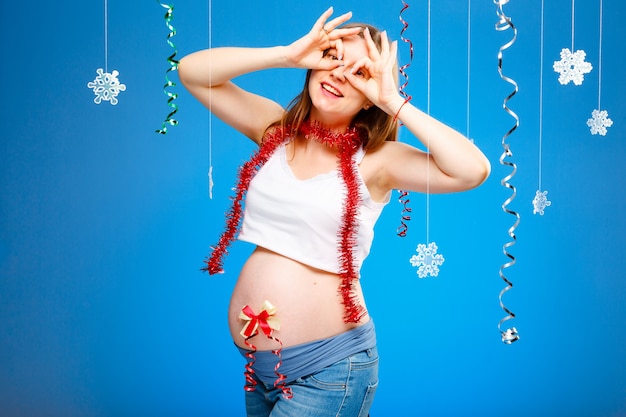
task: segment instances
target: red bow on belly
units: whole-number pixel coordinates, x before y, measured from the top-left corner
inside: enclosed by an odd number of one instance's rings
[[[251,307],[247,305],[243,307],[238,318],[246,322],[241,330],[240,334],[246,338],[251,337],[257,333],[257,329],[260,329],[266,336],[270,337],[273,330],[280,330],[280,320],[274,316],[276,312],[276,307],[272,305],[269,301],[265,300],[262,306],[261,311],[258,315],[255,314]]]
[[[273,330],[280,330],[280,323],[279,318],[275,317],[276,309],[269,301],[265,300],[258,315],[247,305],[242,308],[239,315],[239,319],[246,321],[240,333],[245,339],[244,343],[251,349],[246,354],[250,361],[246,364],[244,374],[246,378],[246,384],[243,388],[247,391],[253,391],[257,383],[253,376],[255,374],[253,367],[255,360],[254,354],[256,351],[256,347],[247,341],[258,333],[258,328],[269,338],[277,342],[280,347],[272,351],[277,356],[278,360],[274,370],[278,378],[273,385],[282,391],[285,398],[290,399],[293,395],[290,387],[285,386],[285,382],[286,376],[278,371],[282,363],[281,350],[282,352],[282,342],[277,338],[272,335]]]

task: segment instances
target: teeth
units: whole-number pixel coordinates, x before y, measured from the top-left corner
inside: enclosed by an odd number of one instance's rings
[[[341,96],[341,93],[337,90],[331,86],[327,84],[322,84],[322,87],[327,91],[339,97]]]

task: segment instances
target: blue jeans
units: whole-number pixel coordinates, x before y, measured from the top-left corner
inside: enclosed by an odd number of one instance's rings
[[[284,398],[280,389],[276,389],[272,384],[267,385],[257,379],[256,390],[245,393],[247,417],[367,417],[373,401],[378,382],[378,350],[374,347],[348,357],[305,377],[299,378],[287,385],[292,391],[293,395],[291,399]]]

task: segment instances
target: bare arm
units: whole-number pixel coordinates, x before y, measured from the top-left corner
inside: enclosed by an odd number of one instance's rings
[[[194,96],[219,118],[253,140],[258,143],[268,125],[282,116],[284,110],[279,104],[266,98],[244,90],[235,85],[231,80],[241,75],[259,70],[286,66],[282,47],[270,48],[218,48],[200,51],[184,57],[179,64],[179,74],[181,81],[190,92]]]
[[[421,111],[408,102],[401,108],[399,118],[404,124],[428,149],[428,154],[416,148],[399,142],[387,143],[384,152],[386,164],[383,172],[387,173],[389,189],[403,189],[422,192],[441,193],[462,191],[475,188],[485,181],[490,172],[490,163],[481,151],[470,141],[457,131]],[[404,103],[402,99],[397,106],[398,109]]]
[[[389,189],[403,189],[415,191],[439,193],[467,190],[480,185],[490,174],[490,163],[481,151],[470,141],[457,131],[421,111],[399,95],[393,76],[397,59],[397,42],[389,43],[386,34],[382,33],[382,48],[379,52],[369,34],[366,30],[364,34],[368,46],[369,56],[364,58],[353,67],[346,77],[355,87],[359,89],[378,107],[387,113],[398,118],[410,132],[428,148],[428,154],[414,147],[396,142],[385,143],[378,155],[380,172],[383,177],[379,182]],[[365,68],[370,75],[368,79],[359,78],[353,74],[361,68]]]
[[[232,82],[234,78],[252,72],[273,68],[322,68],[331,69],[341,64],[340,60],[332,61],[322,59],[324,50],[333,47],[342,50],[341,37],[358,32],[359,28],[347,29],[337,29],[337,27],[351,18],[350,12],[328,21],[334,9],[330,8],[316,21],[310,32],[290,45],[261,48],[216,48],[197,52],[184,57],[179,64],[179,74],[181,81],[190,92],[219,118],[258,143],[268,125],[282,117],[284,110],[279,104],[269,99],[241,89]]]

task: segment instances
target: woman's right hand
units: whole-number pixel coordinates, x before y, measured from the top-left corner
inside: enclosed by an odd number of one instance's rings
[[[343,51],[342,37],[358,34],[363,29],[359,27],[342,29],[338,27],[353,17],[351,12],[346,13],[334,19],[327,21],[333,13],[333,8],[331,7],[321,15],[315,23],[309,33],[286,47],[286,60],[294,67],[308,69],[320,69],[331,70],[342,65]],[[325,51],[331,48],[337,49],[337,60],[329,60],[323,59]]]

